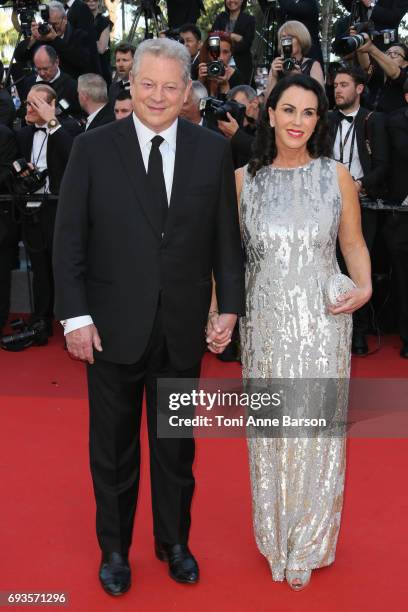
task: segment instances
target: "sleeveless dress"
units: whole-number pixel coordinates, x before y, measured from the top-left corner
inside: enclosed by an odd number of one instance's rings
[[[336,258],[336,242],[342,205],[337,176],[336,162],[327,158],[318,158],[301,167],[290,169],[263,167],[252,179],[245,167],[240,209],[243,239],[246,256],[246,317],[241,320],[241,333],[243,377],[247,379],[346,379],[346,386],[349,377],[352,322],[351,315],[330,315],[325,304],[324,289],[327,279],[339,270]],[[259,549],[269,562],[274,581],[284,580],[286,569],[313,569],[328,565],[334,561],[342,509],[345,468],[345,437],[251,438],[248,442],[255,537]],[[347,396],[338,401],[347,403]]]

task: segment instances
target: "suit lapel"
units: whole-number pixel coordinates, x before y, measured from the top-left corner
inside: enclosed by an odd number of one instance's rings
[[[191,176],[195,153],[195,146],[193,134],[188,123],[179,117],[178,124],[176,142],[176,151],[174,171],[170,203],[165,229],[165,235],[169,234],[174,226],[177,218],[177,212],[183,207],[185,199],[185,195]]]
[[[364,120],[368,112],[364,109],[360,107],[355,120],[356,142],[360,163],[363,169],[365,175],[369,169],[370,161],[365,143],[365,139],[364,126],[365,122]]]
[[[160,230],[157,219],[149,198],[147,183],[147,177],[132,115],[118,122],[118,129],[113,134],[113,139],[118,150],[123,165],[126,171],[135,193],[145,215],[158,238],[161,238]]]

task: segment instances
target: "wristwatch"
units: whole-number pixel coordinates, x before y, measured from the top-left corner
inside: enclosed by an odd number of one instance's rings
[[[55,118],[52,118],[47,124],[47,128],[50,129],[52,129],[60,125],[59,121]]]

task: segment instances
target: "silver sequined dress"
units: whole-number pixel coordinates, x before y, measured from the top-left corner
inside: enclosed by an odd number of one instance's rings
[[[339,271],[336,259],[336,241],[341,210],[341,199],[337,177],[336,163],[326,157],[310,161],[306,166],[290,169],[263,167],[252,180],[245,168],[240,210],[244,245],[246,252],[246,317],[241,320],[242,361],[244,378],[314,378],[348,379],[350,366],[351,315],[329,315],[324,300],[324,286],[329,276]],[[248,440],[253,503],[254,530],[258,547],[269,562],[274,580],[283,581],[286,569],[312,569],[328,565],[334,560],[342,510],[345,467],[345,439],[340,437],[300,438],[261,438]]]

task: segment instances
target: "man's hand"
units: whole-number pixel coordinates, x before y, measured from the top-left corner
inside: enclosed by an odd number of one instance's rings
[[[218,127],[225,137],[232,138],[238,130],[239,128],[238,122],[235,120],[229,112],[227,112],[227,116],[230,121],[218,121]]]
[[[356,187],[357,194],[360,194],[362,191],[362,184],[360,180],[355,180],[354,183],[355,189]]]
[[[101,353],[102,349],[101,340],[95,325],[91,324],[72,331],[66,334],[65,338],[70,356],[76,359],[88,362],[90,364],[94,364],[93,348]]]
[[[52,26],[48,26],[50,27],[50,32],[48,32],[45,36],[44,34],[41,38],[42,41],[53,41],[58,36]]]
[[[369,53],[369,52],[373,46],[373,44],[368,34],[364,33],[360,33],[364,38],[366,42],[357,49],[357,53]],[[357,35],[357,31],[355,29],[351,28],[350,29],[350,35],[353,36]]]
[[[53,100],[51,104],[49,104],[41,98],[37,96],[32,96],[30,103],[34,106],[41,118],[48,123],[51,119],[55,119],[55,100]]]
[[[226,347],[231,341],[232,333],[237,320],[237,315],[233,314],[221,314],[213,313],[209,318],[207,329],[207,338],[206,338],[209,350],[214,353],[218,354],[223,352]]]
[[[42,38],[39,32],[38,31],[38,24],[34,21],[32,21],[31,26],[31,40],[34,44],[35,41],[40,41]]]

